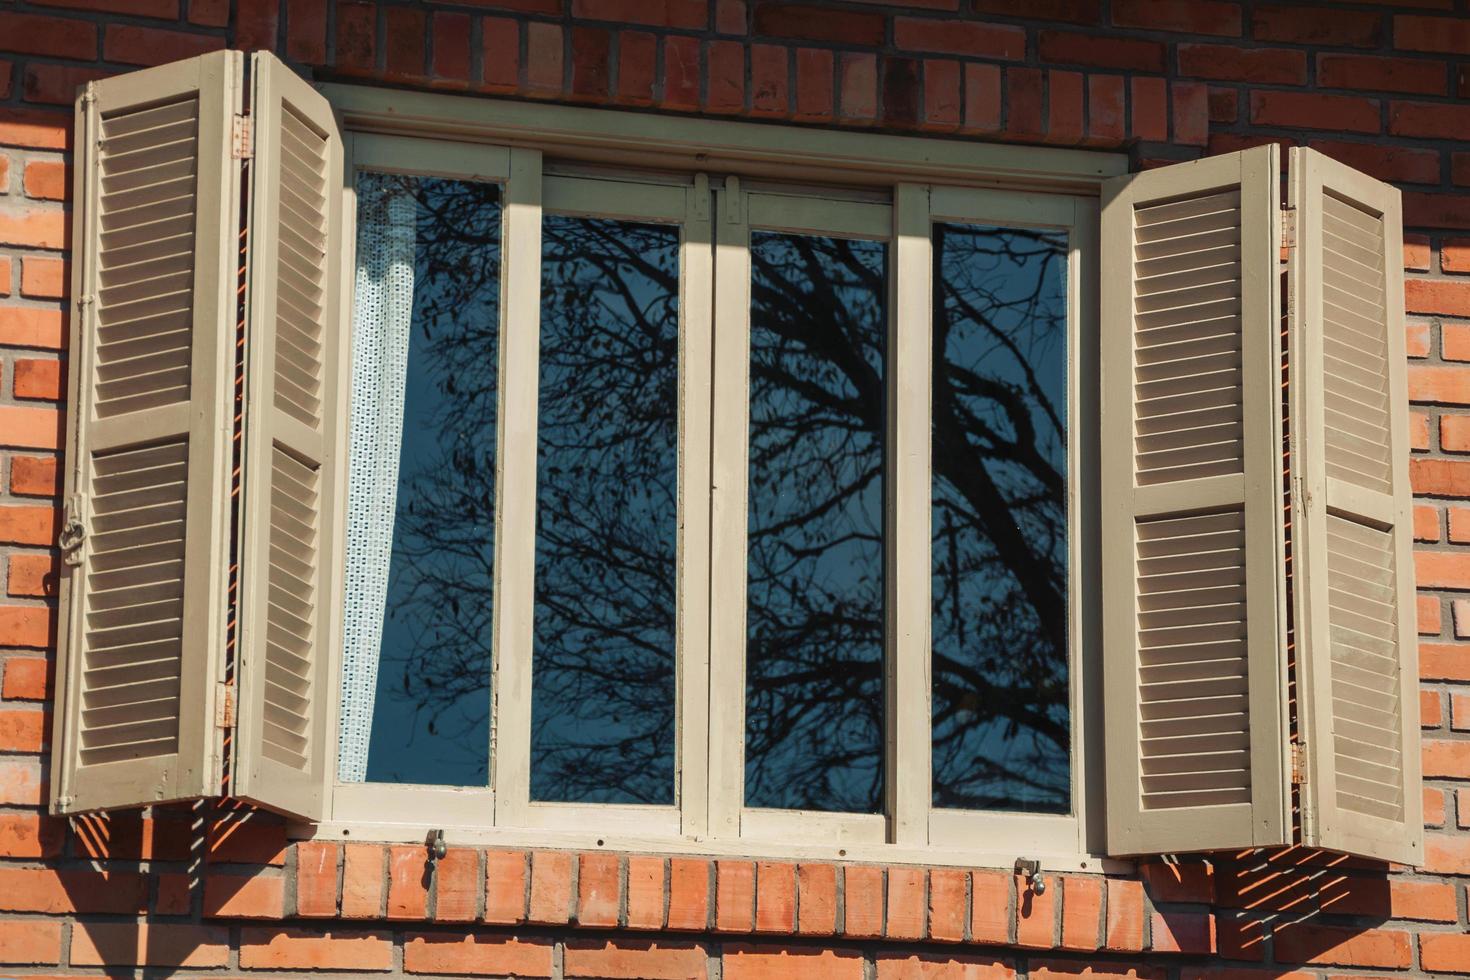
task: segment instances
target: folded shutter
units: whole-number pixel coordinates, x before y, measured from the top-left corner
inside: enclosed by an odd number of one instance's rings
[[[240,698],[234,795],[302,818],[320,817],[327,760],[327,643],[336,565],[323,557],[332,553],[334,502],[340,495],[336,468],[344,413],[337,403],[339,368],[346,363],[337,311],[337,286],[341,244],[342,140],[328,102],[273,56],[258,52],[252,60],[254,157],[251,168],[245,444],[242,532],[239,682]]]
[[[1293,581],[1300,737],[1303,742],[1303,844],[1414,864],[1423,854],[1414,586],[1412,558],[1400,196],[1398,190],[1306,149],[1292,149],[1288,204],[1296,210],[1296,246],[1291,250],[1289,286]]]
[[[1286,759],[1280,365],[1278,150],[1269,146],[1116,178],[1104,186],[1102,222],[1102,487],[1105,704],[1109,852],[1121,855],[1283,844],[1289,835]]]
[[[51,806],[60,814],[213,795],[219,786],[220,758],[214,715],[222,651],[228,540],[231,361],[236,313],[236,244],[239,174],[231,155],[231,124],[240,107],[240,54],[222,52],[91,83],[77,103],[74,208],[74,295],[65,487],[68,513],[62,540],[66,568],[60,584],[60,658]]]

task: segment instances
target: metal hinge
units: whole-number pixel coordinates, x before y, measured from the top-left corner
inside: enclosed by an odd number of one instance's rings
[[[1300,741],[1295,741],[1290,744],[1291,785],[1301,785],[1306,782],[1306,778],[1303,745]]]
[[[695,177],[692,189],[693,217],[697,220],[705,221],[709,219],[710,205],[710,189],[707,175],[699,172]]]
[[[58,537],[58,546],[63,554],[65,564],[72,566],[80,565],[83,557],[82,546],[86,538],[85,511],[84,502],[81,494],[73,494],[67,501],[63,510],[63,525]]]
[[[725,180],[725,222],[732,224],[739,224],[743,221],[741,204],[742,200],[739,178],[735,176],[727,176]]]
[[[220,682],[216,706],[216,727],[223,729],[231,729],[235,726],[236,710],[234,693],[235,689],[233,684],[228,682]]]
[[[1297,246],[1297,211],[1292,208],[1281,208],[1281,247],[1289,249]]]
[[[233,159],[250,159],[253,155],[253,121],[250,117],[242,115],[234,115],[232,123],[232,141],[231,154]]]

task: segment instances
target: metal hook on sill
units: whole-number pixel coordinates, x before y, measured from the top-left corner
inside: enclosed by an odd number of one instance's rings
[[[429,852],[429,859],[432,864],[445,857],[447,850],[444,832],[441,828],[430,831],[426,842]]]
[[[1039,859],[1030,859],[1019,857],[1015,860],[1014,869],[1016,873],[1023,875],[1032,892],[1038,896],[1044,894],[1046,889],[1046,883],[1041,871]]]

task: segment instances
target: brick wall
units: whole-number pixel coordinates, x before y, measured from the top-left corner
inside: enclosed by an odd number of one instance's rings
[[[1465,887],[1470,878],[1470,640],[1470,196],[1470,56],[1470,17],[1465,0],[1300,6],[1217,0],[849,0],[841,3],[722,0],[486,0],[388,4],[349,0],[0,0],[0,729],[0,962],[6,973],[114,974],[145,965],[199,972],[300,970],[625,978],[975,978],[995,975],[1310,976],[1384,970],[1470,974]],[[318,77],[808,123],[1128,150],[1141,166],[1274,141],[1308,144],[1404,188],[1419,592],[1427,859],[1418,873],[1298,851],[1220,855],[1118,877],[1058,876],[1036,897],[1005,872],[460,849],[430,867],[423,847],[289,843],[281,823],[237,809],[175,807],[66,824],[43,816],[57,532],[57,448],[63,424],[69,113],[74,86],[91,78],[226,46],[272,48]]]

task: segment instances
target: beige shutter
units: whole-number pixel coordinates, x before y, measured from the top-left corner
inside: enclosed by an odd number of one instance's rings
[[[1400,196],[1397,190],[1310,150],[1292,149],[1289,203],[1296,213],[1296,246],[1291,250],[1289,318],[1294,601],[1300,737],[1303,743],[1303,843],[1411,864],[1421,862],[1423,847],[1410,495]]]
[[[254,156],[251,167],[244,483],[242,518],[239,682],[240,698],[234,795],[304,818],[320,817],[327,758],[327,639],[335,564],[323,558],[332,552],[333,502],[340,496],[335,468],[344,414],[337,405],[338,369],[346,360],[337,310],[343,144],[327,100],[272,56],[260,52],[252,58]]]
[[[239,111],[241,57],[223,52],[92,83],[77,103],[71,380],[65,484],[69,520],[62,536],[66,572],[61,581],[60,656],[52,808],[63,814],[216,794],[221,774],[214,714],[222,648],[228,534],[231,362],[235,321],[239,171],[231,159],[231,121]]]
[[[1278,150],[1269,146],[1113,179],[1105,185],[1102,220],[1102,493],[1105,704],[1109,852],[1121,855],[1283,844],[1289,835],[1286,759],[1282,453],[1280,376]]]

